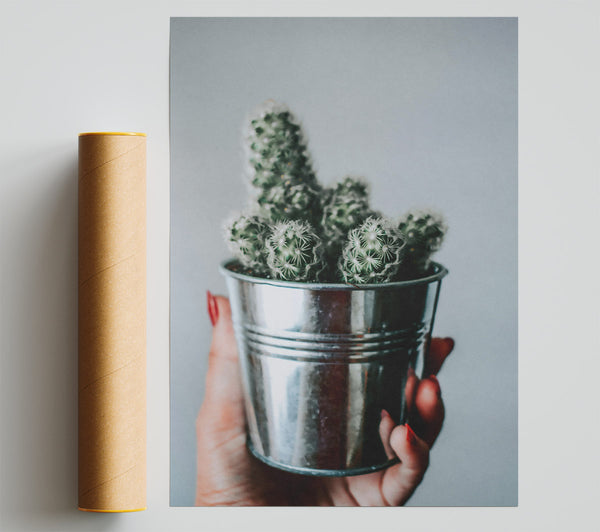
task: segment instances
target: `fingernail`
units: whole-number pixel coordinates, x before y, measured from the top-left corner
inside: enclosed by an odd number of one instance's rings
[[[381,419],[383,419],[387,417],[390,417],[390,414],[384,409],[382,409],[381,412]]]
[[[446,337],[445,339],[444,337],[444,342],[445,342],[449,352],[451,352],[453,349],[455,345],[455,343],[454,339],[450,337]]]
[[[407,373],[408,377],[412,377],[416,375],[414,369],[411,367],[409,367],[407,371]]]
[[[414,432],[407,422],[405,425],[407,430],[406,435],[406,441],[411,445],[415,443],[416,441],[416,436]]]
[[[428,378],[435,386],[437,396],[440,397],[441,397],[441,388],[438,380],[436,376],[434,375],[430,375]]]
[[[211,292],[207,290],[207,308],[210,320],[213,327],[216,325],[218,318],[218,308],[215,297],[213,296]]]

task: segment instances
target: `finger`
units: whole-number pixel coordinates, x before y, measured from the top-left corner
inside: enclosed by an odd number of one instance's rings
[[[431,448],[440,432],[442,427],[445,415],[445,410],[441,394],[441,389],[436,377],[432,375],[428,378],[422,379],[417,390],[416,397],[416,411],[418,419],[415,425],[415,429],[419,435],[427,444]]]
[[[409,367],[407,371],[407,379],[405,389],[405,393],[406,407],[408,412],[412,411],[416,393],[419,383],[419,379],[416,375],[414,369]]]
[[[381,421],[379,427],[379,432],[381,440],[382,441],[387,458],[391,460],[391,459],[395,458],[395,454],[390,444],[390,437],[395,425],[393,420],[389,413],[384,409],[381,412]]]
[[[209,362],[212,363],[216,360],[223,358],[237,362],[237,352],[231,315],[231,308],[228,299],[222,296],[215,296],[207,291],[207,304],[209,316],[213,325],[213,333],[209,356]]]
[[[429,349],[428,355],[425,360],[425,366],[423,371],[423,375],[437,375],[441,368],[445,360],[452,351],[456,342],[451,338],[447,337],[448,338],[432,338]]]
[[[243,429],[245,424],[241,378],[231,314],[231,309],[227,298],[220,296],[214,296],[208,292],[207,296],[208,310],[213,326],[213,332],[209,355],[209,365],[206,377],[205,395],[198,422],[200,431],[203,424],[210,423],[211,428],[232,429]]]
[[[381,492],[385,502],[391,506],[397,506],[405,503],[421,481],[429,463],[429,449],[426,443],[415,434],[408,425],[396,426],[391,435],[390,444],[401,463],[388,468],[384,474],[381,487]]]

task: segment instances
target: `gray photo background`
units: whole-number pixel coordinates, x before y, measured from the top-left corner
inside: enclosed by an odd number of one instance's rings
[[[444,247],[435,257],[451,271],[443,283],[434,333],[456,339],[456,348],[439,375],[447,414],[444,428],[432,451],[430,468],[408,505],[420,506],[508,506],[517,505],[517,20],[513,18],[351,19],[174,19],[171,27],[171,506],[193,506],[195,482],[195,418],[203,397],[210,333],[205,292],[225,293],[225,284],[218,272],[218,264],[229,255],[222,238],[222,221],[245,206],[247,192],[243,182],[242,125],[249,111],[268,97],[287,103],[302,122],[320,181],[328,184],[348,174],[365,176],[372,184],[372,206],[393,217],[414,206],[433,206],[444,212],[450,228]]]

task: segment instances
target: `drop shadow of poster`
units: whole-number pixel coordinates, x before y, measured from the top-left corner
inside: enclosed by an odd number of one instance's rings
[[[516,506],[518,501],[517,434],[517,131],[517,18],[172,18],[171,23],[170,109],[171,147],[171,207],[170,494],[172,506],[236,504],[404,504],[416,506]],[[287,161],[295,172],[296,166],[311,168],[304,178],[317,192],[310,200],[297,195],[272,196],[269,201],[303,213],[315,202],[326,202],[334,185],[348,176],[359,176],[369,182],[369,210],[395,220],[414,207],[442,211],[448,229],[443,245],[433,259],[449,269],[438,298],[422,304],[424,309],[436,303],[434,337],[452,337],[456,345],[437,376],[442,390],[431,419],[415,421],[416,441],[403,426],[405,403],[392,410],[391,430],[402,427],[379,451],[364,453],[347,436],[333,454],[358,463],[370,454],[389,468],[349,477],[317,477],[254,457],[280,445],[276,431],[266,434],[249,402],[244,415],[242,382],[233,339],[226,302],[206,294],[228,295],[220,265],[232,256],[223,232],[226,221],[248,208],[253,167],[248,153],[264,157]],[[270,384],[264,397],[284,398],[260,403],[268,419],[315,420],[311,437],[281,428],[291,448],[280,451],[290,463],[307,458],[308,448],[346,427],[379,431],[388,421],[354,415],[356,403],[343,399],[340,389],[377,390],[379,381],[388,383],[374,401],[393,401],[393,388],[382,375],[397,375],[398,386],[410,386],[410,368],[425,380],[432,366],[418,361],[420,348],[407,346],[407,359],[390,371],[376,361],[383,346],[407,344],[406,338],[388,330],[385,344],[373,338],[375,322],[363,319],[367,311],[378,317],[380,296],[364,292],[350,295],[342,289],[330,300],[346,309],[322,345],[332,351],[331,335],[346,333],[346,325],[364,335],[346,348],[347,353],[370,352],[371,362],[334,366],[316,376],[300,373],[284,354],[290,345],[314,352],[309,342],[316,321],[306,322],[294,337],[280,337],[277,345],[264,338],[264,323],[287,323],[290,311],[277,304],[270,287],[262,289],[261,300],[273,298],[269,313],[245,297],[236,308],[256,320],[241,332],[272,357],[267,365],[250,356],[253,373]],[[269,99],[287,105],[295,124],[280,140],[282,150],[274,155],[262,146],[243,149],[254,112]],[[393,487],[399,453],[407,470],[413,458],[424,478],[403,494]],[[321,382],[315,405],[294,395],[292,388],[302,382]],[[285,151],[299,130],[307,158],[295,159]],[[251,432],[265,434],[262,448],[245,446],[245,419]],[[312,293],[295,299],[293,311],[323,302]],[[219,328],[218,356],[209,360],[213,320]],[[382,474],[389,486],[378,492]],[[420,331],[426,346],[431,331]]]

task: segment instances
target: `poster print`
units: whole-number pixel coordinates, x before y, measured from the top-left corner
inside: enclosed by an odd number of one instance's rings
[[[171,24],[171,505],[316,505],[513,506],[517,504],[517,19],[508,18],[175,18]],[[392,278],[371,277],[375,285],[397,282],[411,244],[404,226],[397,255],[395,231],[412,210],[443,216],[443,242],[430,260],[450,271],[422,307],[435,309],[435,327],[423,331],[421,345],[407,350],[401,362],[330,363],[320,381],[262,336],[257,343],[270,345],[265,359],[236,342],[227,295],[239,316],[250,305],[236,297],[266,283],[243,284],[251,277],[267,279],[268,295],[288,282],[352,285],[363,282],[350,262],[360,257],[343,243],[322,255],[312,235],[288,232],[307,218],[324,248],[336,239],[322,229],[326,217],[338,230],[345,214],[357,215],[357,227],[371,221],[369,236],[385,232],[385,261],[399,267]],[[347,333],[348,322],[362,335],[378,330],[374,315],[367,315],[367,301],[379,309],[394,290],[370,291],[363,286],[357,294],[344,289],[316,310],[318,334]],[[232,242],[232,223],[247,214],[270,222],[262,267],[242,261],[239,242]],[[314,301],[297,285],[290,300],[262,298],[261,321],[236,328],[245,330],[279,322],[287,332],[286,317]],[[311,352],[315,330],[302,321],[305,337],[287,338],[293,348]],[[300,265],[276,258],[295,239],[305,260]],[[391,301],[384,325],[416,317]],[[335,305],[348,320],[337,317],[325,327],[322,309]],[[232,281],[220,265],[237,255]],[[354,193],[368,183],[368,207]],[[376,260],[368,275],[390,272]],[[262,369],[249,374],[250,359]],[[336,269],[346,261],[351,273]],[[275,175],[287,186],[268,181]],[[292,221],[281,231],[282,217]],[[421,279],[440,273],[429,269]],[[433,327],[433,314],[424,320]]]

